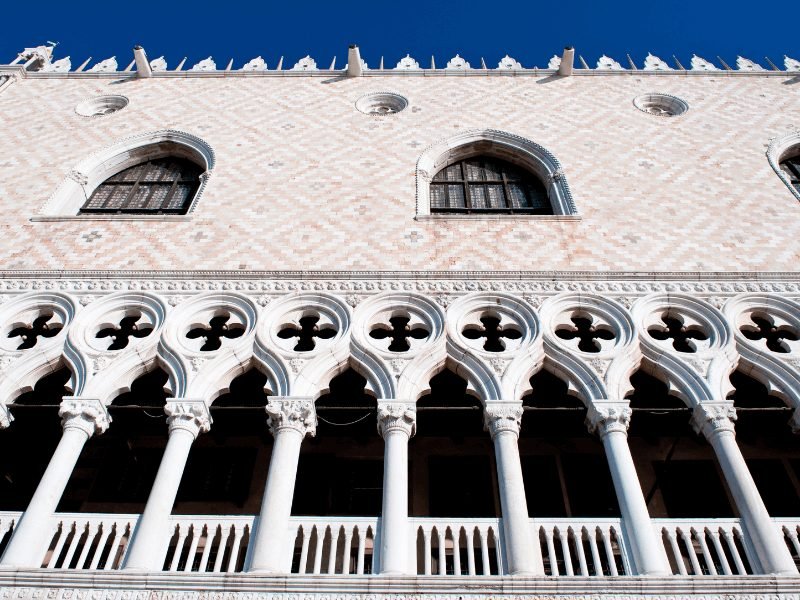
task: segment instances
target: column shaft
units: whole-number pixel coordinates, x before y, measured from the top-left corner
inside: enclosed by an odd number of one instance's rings
[[[408,450],[409,434],[398,428],[384,434],[385,445],[383,491],[382,530],[380,550],[381,564],[381,573],[390,574],[405,574],[408,570],[408,460]]]

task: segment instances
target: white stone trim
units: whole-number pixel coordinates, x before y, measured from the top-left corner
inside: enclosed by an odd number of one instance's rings
[[[517,135],[493,129],[473,129],[457,133],[433,144],[424,150],[417,161],[416,170],[416,217],[431,216],[430,201],[430,183],[435,174],[451,163],[479,154],[489,154],[521,166],[537,175],[545,186],[554,215],[576,215],[577,211],[562,165],[552,153],[541,145]],[[473,218],[482,218],[477,213]]]
[[[771,139],[766,154],[768,160],[770,165],[780,179],[797,199],[800,200],[800,191],[796,190],[780,167],[780,162],[784,154],[791,149],[796,147],[800,147],[800,130],[796,130]]]
[[[104,181],[124,169],[144,161],[170,155],[182,156],[194,161],[205,170],[200,176],[200,185],[186,213],[193,212],[203,192],[215,165],[215,153],[209,144],[197,136],[181,131],[165,130],[142,133],[125,138],[98,151],[82,160],[73,167],[56,190],[42,207],[36,217],[75,217],[92,192]],[[162,219],[163,215],[141,215],[143,219],[151,218]]]

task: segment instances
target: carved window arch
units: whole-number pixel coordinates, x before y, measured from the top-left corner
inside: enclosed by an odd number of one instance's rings
[[[550,215],[563,218],[578,215],[562,166],[553,154],[537,143],[507,132],[487,129],[463,131],[428,147],[418,159],[416,173],[417,199],[417,217],[440,213],[469,213],[473,215],[491,213],[510,213],[514,215]],[[465,198],[461,204],[458,183]],[[516,186],[508,183],[522,184],[523,192]]]
[[[84,159],[74,167],[40,212],[41,217],[92,218],[101,212],[129,218],[162,218],[167,215],[179,215],[191,212],[196,206],[214,166],[215,160],[214,152],[205,141],[188,133],[172,130],[163,130],[138,135],[124,139]]]
[[[772,140],[767,151],[767,156],[772,168],[798,200],[800,200],[800,131],[795,131]]]
[[[544,184],[532,173],[507,161],[486,155],[480,155],[455,162],[441,169],[432,179],[430,186],[430,208],[432,213],[461,213],[484,212],[541,214],[553,214]]]

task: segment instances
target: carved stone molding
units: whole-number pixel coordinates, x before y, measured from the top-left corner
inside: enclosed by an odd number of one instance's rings
[[[708,439],[719,433],[728,432],[735,433],[734,423],[737,418],[736,410],[732,402],[722,401],[718,402],[704,402],[696,406],[693,412],[692,419],[692,425],[696,432],[701,433]]]
[[[107,430],[111,422],[111,418],[101,401],[94,399],[74,397],[64,397],[59,408],[59,415],[62,420],[62,426],[65,431],[72,428],[82,430],[89,438],[94,434],[101,434]]]
[[[178,429],[187,431],[195,437],[201,433],[205,433],[209,431],[212,421],[207,405],[202,400],[193,400],[179,399],[181,400],[168,401],[165,406],[164,410],[167,416],[167,421],[170,433]]]
[[[485,406],[484,415],[484,429],[488,431],[492,438],[503,432],[511,432],[518,436],[520,431],[523,412],[523,406],[516,404],[498,404]]]
[[[405,403],[397,402],[380,402],[378,409],[378,431],[381,436],[385,438],[387,434],[396,431],[403,431],[409,438],[416,434],[416,411],[414,406]]]
[[[4,429],[9,427],[14,418],[5,404],[0,404],[0,429]]]
[[[307,435],[312,437],[316,435],[317,418],[314,403],[311,398],[280,397],[271,397],[265,409],[268,416],[267,424],[274,437],[283,429],[289,429],[299,432],[303,438]]]
[[[615,402],[601,403],[595,402],[590,405],[586,420],[589,431],[598,433],[601,438],[609,433],[616,432],[627,433],[632,412],[627,402]]]

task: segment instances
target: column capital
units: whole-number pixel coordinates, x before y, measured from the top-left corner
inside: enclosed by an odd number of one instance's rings
[[[377,424],[378,432],[382,437],[386,437],[386,434],[395,431],[403,431],[409,438],[416,434],[416,408],[414,404],[400,401],[386,400],[378,401]]]
[[[709,401],[700,403],[693,409],[692,422],[692,426],[697,433],[702,433],[708,440],[717,433],[726,432],[735,433],[734,423],[737,418],[736,411],[733,402],[727,401]]]
[[[59,415],[62,420],[62,426],[63,430],[72,429],[78,429],[84,432],[89,438],[94,434],[101,434],[108,429],[111,419],[105,406],[100,400],[81,397],[72,396],[63,398],[59,410]]]
[[[9,427],[14,418],[6,404],[0,404],[0,429],[4,429]]]
[[[212,421],[207,404],[203,400],[186,399],[185,398],[167,401],[164,408],[170,433],[176,430],[185,430],[192,434],[195,438],[201,433],[205,433],[209,431]]]
[[[595,401],[589,404],[586,420],[587,427],[591,433],[596,432],[601,438],[609,433],[616,432],[620,432],[627,433],[632,412],[628,401]]]
[[[523,413],[523,408],[521,403],[499,402],[487,403],[484,409],[484,430],[489,431],[493,440],[497,434],[504,432],[512,432],[514,435],[519,436],[521,425],[521,420]]]
[[[317,419],[314,402],[311,397],[270,397],[265,409],[268,416],[267,424],[274,437],[282,429],[289,429],[299,432],[303,438],[307,435],[313,437],[316,433]]]

